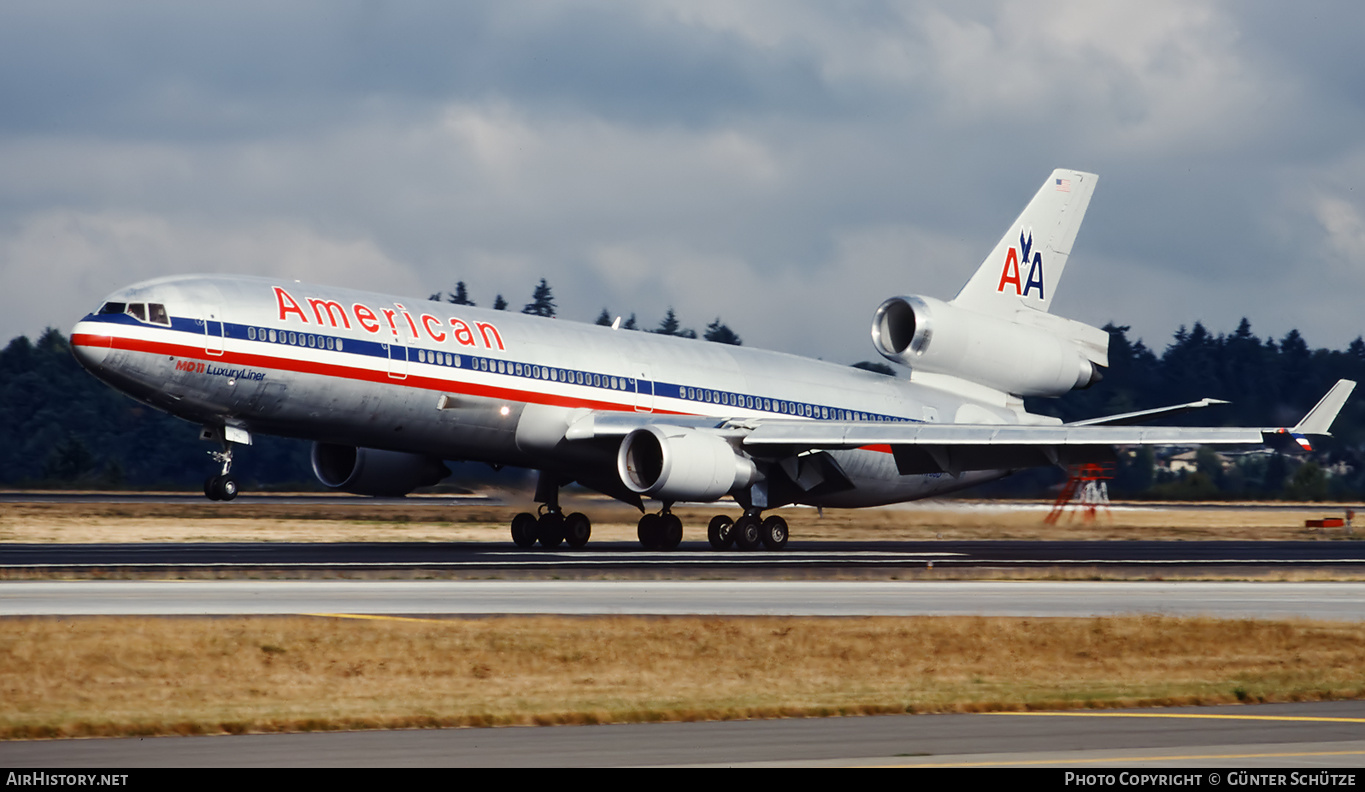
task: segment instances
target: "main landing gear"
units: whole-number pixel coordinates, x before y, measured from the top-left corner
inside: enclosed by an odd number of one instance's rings
[[[787,524],[784,519],[775,515],[763,519],[759,510],[750,509],[736,521],[725,515],[718,515],[712,518],[708,526],[707,536],[712,549],[724,550],[736,545],[740,550],[754,550],[760,547],[775,551],[785,548],[789,537]],[[650,550],[675,550],[681,542],[683,531],[680,519],[666,506],[659,514],[647,514],[641,517],[638,528],[638,537],[643,548]]]
[[[572,549],[579,549],[586,545],[591,535],[591,524],[586,515],[576,512],[565,516],[558,506],[541,505],[538,516],[524,512],[516,515],[511,524],[511,532],[514,543],[520,548],[529,549],[538,542],[544,549],[554,549],[565,543]]]
[[[773,515],[763,519],[759,510],[749,509],[735,522],[725,515],[718,515],[711,520],[708,526],[708,541],[713,548],[719,550],[728,549],[732,544],[743,550],[755,550],[761,546],[771,551],[784,549],[789,539],[788,525],[783,518]]]
[[[541,503],[536,515],[526,512],[516,514],[511,523],[511,536],[517,547],[528,549],[538,544],[545,549],[555,549],[565,544],[574,549],[585,547],[591,535],[591,523],[586,515],[576,512],[564,516],[558,500],[559,480],[549,473],[541,471],[534,499]],[[723,550],[735,546],[742,550],[755,550],[761,547],[774,551],[785,549],[789,538],[787,522],[776,514],[763,519],[760,508],[749,508],[736,521],[725,515],[714,516],[708,525],[707,536],[712,549]],[[642,548],[649,550],[673,550],[679,547],[684,533],[681,519],[671,511],[672,502],[665,502],[660,512],[644,514],[638,521],[637,536]]]
[[[510,526],[514,543],[525,550],[537,545],[545,549],[555,549],[566,543],[573,550],[586,546],[591,534],[591,522],[587,516],[578,512],[565,515],[557,504],[543,504],[538,511],[538,516],[527,512],[516,514]],[[786,548],[789,536],[787,522],[776,514],[763,519],[757,510],[750,510],[735,521],[725,515],[716,515],[708,525],[707,536],[712,549],[723,550],[735,547],[745,551],[763,548],[774,552]],[[657,513],[647,513],[640,518],[637,527],[637,536],[642,548],[648,550],[673,550],[679,547],[683,537],[683,526],[679,517],[666,508]]]
[[[672,550],[678,548],[683,536],[683,527],[680,519],[670,511],[667,505],[657,514],[645,514],[638,521],[637,536],[643,548],[649,550]]]
[[[725,515],[715,515],[706,528],[706,539],[716,550],[727,550],[733,545],[742,550],[755,550],[761,548],[780,550],[786,546],[786,521],[775,514],[764,520],[757,509],[750,509],[736,521]],[[649,550],[674,550],[682,540],[682,521],[666,507],[656,515],[644,515],[640,520],[639,537],[642,548]]]
[[[538,543],[545,549],[556,549],[563,543],[574,549],[585,547],[591,535],[591,523],[587,516],[578,512],[564,515],[558,501],[559,482],[552,474],[542,471],[539,476],[535,499],[543,504],[538,508],[538,516],[524,512],[516,515],[511,522],[512,539],[519,548],[528,549]]]

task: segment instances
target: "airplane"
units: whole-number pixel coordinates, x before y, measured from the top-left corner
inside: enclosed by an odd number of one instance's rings
[[[1107,332],[1048,312],[1098,178],[1095,174],[1061,169],[1054,171],[958,294],[948,301],[926,296],[893,296],[874,310],[870,336],[880,355],[910,369],[906,379],[782,353],[270,278],[217,275],[163,277],[119,289],[75,325],[70,342],[80,364],[102,381],[140,401],[200,426],[220,470],[204,482],[207,498],[231,501],[239,489],[231,470],[234,449],[261,433],[311,440],[312,471],[330,489],[372,496],[401,496],[448,476],[447,459],[537,470],[537,513],[521,512],[510,522],[511,537],[518,547],[582,548],[592,535],[589,517],[560,508],[559,490],[573,482],[640,508],[637,535],[644,549],[674,549],[684,535],[674,504],[732,499],[743,511],[738,518],[717,514],[706,529],[711,547],[780,550],[789,542],[787,522],[771,511],[783,506],[866,507],[909,501],[959,490],[1026,468],[1114,460],[1117,445],[1265,444],[1310,450],[1310,435],[1325,435],[1356,383],[1342,380],[1294,427],[1172,427],[1139,423],[1219,403],[1211,400],[1068,423],[1026,411],[1023,397],[1055,397],[1100,381],[1108,364]]]

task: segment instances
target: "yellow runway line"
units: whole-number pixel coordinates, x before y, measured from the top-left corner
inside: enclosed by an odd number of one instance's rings
[[[1171,755],[1142,757],[1124,756],[1109,756],[1081,759],[1059,760],[1032,760],[1001,762],[974,762],[929,764],[879,765],[879,767],[911,768],[988,767],[1002,766],[1055,765],[1077,765],[1107,763],[1128,763],[1135,764],[1145,762],[1174,761],[1203,761],[1214,760],[1346,756],[1365,754],[1363,750],[1353,751],[1309,752],[1281,752],[1234,754],[1205,754]]]
[[[327,618],[394,621],[424,623],[449,623],[449,620],[391,616],[379,615],[357,614],[327,613],[308,613],[299,615]]]
[[[1182,719],[1280,721],[1365,723],[1365,718],[1306,716],[1287,716],[1179,713],[1143,713],[1086,711],[1088,712],[1002,712],[989,714],[1021,716],[1050,717],[1099,717],[1122,718],[1159,718]]]

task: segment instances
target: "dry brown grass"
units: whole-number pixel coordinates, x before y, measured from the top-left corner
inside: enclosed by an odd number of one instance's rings
[[[191,502],[179,504],[0,504],[0,542],[67,543],[147,542],[374,541],[507,542],[511,515],[533,507],[529,504],[477,506],[455,505],[433,498],[411,498],[403,502],[375,502],[338,499],[336,503],[294,505],[266,502]],[[1208,509],[1171,508],[1161,504],[1129,504],[1113,509],[1096,520],[1066,519],[1054,526],[1044,524],[1045,504],[1001,501],[930,501],[882,509],[844,510],[782,509],[794,540],[1073,539],[1281,540],[1349,538],[1343,529],[1305,530],[1305,519],[1342,515],[1343,506],[1309,505],[1285,509],[1265,509],[1231,504]],[[593,517],[596,540],[634,541],[638,511],[604,499],[585,498],[565,501],[566,510],[581,510]],[[702,538],[707,521],[718,512],[738,514],[734,504],[678,509],[691,539]]]
[[[172,618],[0,619],[0,736],[11,738],[127,734],[176,734],[295,730],[577,723],[1212,703],[1340,698],[1365,696],[1365,625],[1300,621],[1246,621],[1150,617],[1094,619],[1025,619],[970,617],[771,618],[509,617],[428,621],[391,619],[358,621],[311,617],[198,619]]]

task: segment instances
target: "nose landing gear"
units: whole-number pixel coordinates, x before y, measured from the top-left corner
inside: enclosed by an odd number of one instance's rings
[[[210,451],[208,456],[221,465],[220,474],[209,477],[204,484],[204,494],[211,500],[225,501],[234,499],[238,493],[238,483],[230,474],[233,458],[234,444],[251,445],[251,435],[247,430],[236,426],[219,426],[205,425],[201,431],[200,436],[201,440],[215,441],[221,445],[221,451]]]
[[[209,452],[210,456],[217,462],[221,463],[221,474],[209,477],[204,484],[204,494],[211,500],[226,501],[234,499],[238,493],[238,485],[235,479],[230,474],[232,459],[232,448],[230,443],[224,442],[224,451]]]

